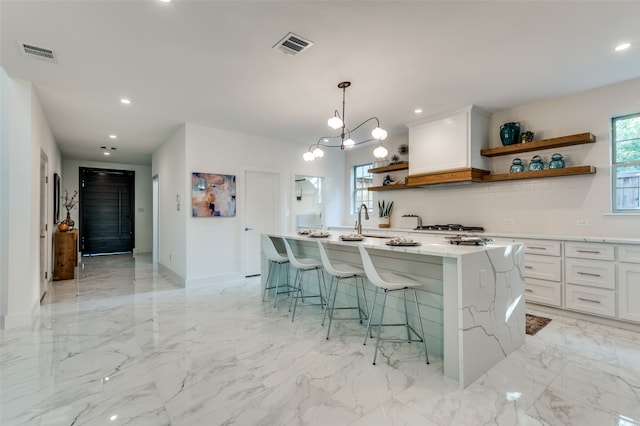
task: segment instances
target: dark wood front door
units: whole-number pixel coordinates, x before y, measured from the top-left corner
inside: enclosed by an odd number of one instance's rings
[[[134,247],[134,191],[135,171],[129,171],[87,168],[80,168],[80,208],[81,252],[85,255],[89,255],[132,252]]]

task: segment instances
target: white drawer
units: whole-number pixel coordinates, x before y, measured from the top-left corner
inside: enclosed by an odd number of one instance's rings
[[[577,242],[565,242],[565,256],[575,258],[595,259],[604,260],[614,260],[615,256],[615,249],[613,245],[599,243]]]
[[[615,317],[615,291],[588,287],[578,286],[570,284],[566,284],[566,302],[565,304],[567,309],[579,311],[609,317]]]
[[[531,278],[527,278],[525,281],[525,295],[527,303],[528,302],[561,307],[562,306],[561,293],[561,283]]]
[[[532,254],[552,256],[561,256],[561,241],[541,240],[522,240],[525,244],[525,254]]]
[[[618,260],[621,262],[640,263],[640,246],[636,245],[618,245]]]
[[[615,289],[615,263],[613,262],[594,260],[568,258],[565,260],[566,282],[569,283],[609,289]]]
[[[554,257],[542,255],[537,255],[525,254],[525,277],[560,282],[562,277],[562,267],[561,269],[562,259],[559,257]]]

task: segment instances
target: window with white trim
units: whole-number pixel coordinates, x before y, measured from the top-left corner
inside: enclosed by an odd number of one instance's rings
[[[373,180],[373,175],[367,171],[373,167],[372,163],[353,166],[351,170],[351,213],[356,215],[358,209],[361,204],[365,204],[371,213],[373,206],[373,193],[367,189],[372,186]]]
[[[636,113],[612,118],[612,157],[611,172],[612,180],[612,212],[640,212],[640,113]]]

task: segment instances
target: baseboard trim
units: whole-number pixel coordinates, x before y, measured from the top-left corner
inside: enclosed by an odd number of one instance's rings
[[[188,278],[186,281],[186,288],[194,287],[211,284],[216,284],[225,282],[236,281],[244,279],[244,276],[240,273],[229,273],[227,274],[211,275],[194,278]]]

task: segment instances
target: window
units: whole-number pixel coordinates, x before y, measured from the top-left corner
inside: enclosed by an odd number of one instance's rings
[[[612,212],[640,212],[640,113],[612,118]]]
[[[365,204],[371,213],[373,206],[373,199],[372,192],[368,191],[368,188],[372,186],[373,179],[372,174],[367,171],[373,167],[372,163],[366,163],[368,164],[357,165],[352,168],[351,177],[351,185],[352,189],[351,202],[351,210],[352,214],[356,214],[358,208],[361,204]]]

